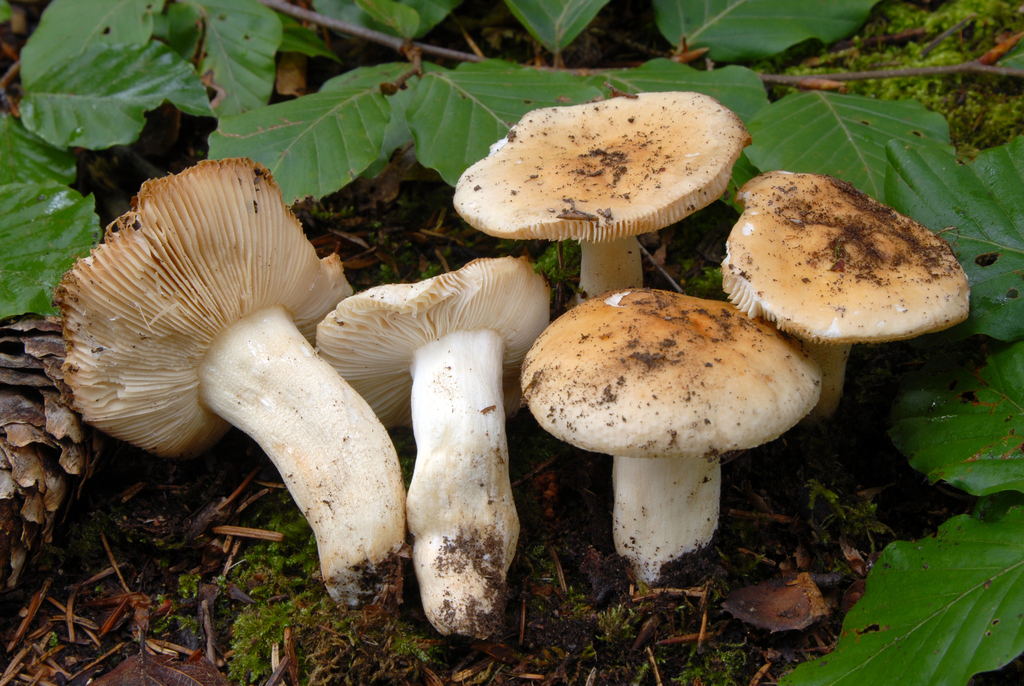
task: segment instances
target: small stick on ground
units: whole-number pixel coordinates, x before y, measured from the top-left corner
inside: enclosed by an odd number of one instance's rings
[[[112,566],[118,577],[125,593],[130,594],[131,592],[118,566],[106,537],[104,533],[101,530],[100,534],[102,542],[107,553]]]
[[[237,499],[252,482],[262,469],[262,465],[255,468],[231,494],[227,497],[217,506],[216,510],[221,511]]]
[[[646,647],[647,656],[652,668],[655,679],[656,686],[663,686],[663,683],[661,679],[657,664],[650,646]]]
[[[24,637],[46,595],[51,584],[51,579],[48,578],[44,583],[42,589],[34,594],[27,609],[26,614],[19,626],[12,640],[6,647],[6,652],[10,653],[21,641]]]
[[[246,538],[270,541],[273,542],[283,542],[285,538],[284,534],[280,532],[245,527],[226,525],[212,527],[211,532],[218,535],[233,536],[237,538]]]
[[[921,58],[925,57],[941,43],[947,38],[958,31],[965,26],[977,16],[972,12],[959,22],[939,35],[928,44],[921,52]]]
[[[554,456],[533,468],[522,477],[511,484],[512,488],[518,486],[533,476],[542,471],[552,464],[558,456]]]
[[[765,675],[772,666],[772,662],[768,662],[762,666],[750,681],[748,686],[758,686]]]
[[[638,242],[638,245],[643,256],[654,268],[663,279],[665,279],[672,289],[678,293],[683,293],[683,289],[660,264],[658,264],[651,254],[643,245]]]

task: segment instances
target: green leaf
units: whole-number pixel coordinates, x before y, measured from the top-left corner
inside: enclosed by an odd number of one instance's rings
[[[99,237],[99,221],[93,210],[93,198],[85,198],[65,186],[51,183],[8,184],[0,187],[0,244],[6,247],[0,254],[0,319],[29,312],[52,314],[56,312],[51,303],[53,289],[77,258],[87,253]]]
[[[391,156],[394,151],[412,140],[412,135],[406,117],[406,110],[409,104],[415,96],[415,87],[410,87],[386,98],[391,110],[391,117],[386,128],[381,151],[376,160],[361,173],[365,178],[373,178],[382,171],[390,160]]]
[[[279,52],[297,52],[312,57],[325,57],[340,63],[339,58],[330,50],[315,32],[304,27],[292,17],[278,13],[283,29],[282,39],[278,49]]]
[[[167,41],[171,48],[185,61],[192,62],[196,57],[199,50],[202,37],[203,17],[201,10],[194,5],[182,2],[176,2],[169,7],[166,14],[167,20]]]
[[[972,164],[960,165],[951,155],[935,150],[908,150],[894,144],[886,149],[891,167],[886,177],[885,202],[935,231],[956,227],[942,234],[952,245],[969,279],[971,287],[969,319],[959,325],[934,336],[944,340],[955,340],[977,333],[984,333],[1001,340],[1016,340],[1024,338],[1024,250],[1024,138],[1018,138],[1009,144],[981,152]]]
[[[510,127],[527,112],[538,108],[585,102],[601,95],[600,91],[582,80],[564,73],[523,68],[502,61],[491,60],[479,63],[464,63],[454,70],[429,68],[416,88],[416,96],[407,108],[406,117],[415,141],[417,157],[424,166],[436,169],[448,184],[454,185],[461,173],[473,163],[487,155],[490,145],[504,137]]]
[[[912,147],[928,145],[950,151],[948,125],[941,115],[931,112],[915,100],[881,101],[859,96],[814,91],[789,95],[759,112],[748,124],[754,143],[745,150],[751,162],[762,171],[781,170],[827,174],[846,180],[877,199],[883,198],[884,183],[887,166],[885,148],[887,142],[894,139]]]
[[[199,70],[206,78],[208,74],[218,94],[214,99],[214,108],[219,116],[235,115],[265,105],[271,95],[276,74],[274,57],[282,38],[282,26],[277,14],[254,0],[187,0],[201,11],[205,25],[204,55]]]
[[[190,64],[183,61],[168,47],[159,43],[152,43],[146,47],[95,45],[87,49],[81,57],[65,65],[57,65],[39,78],[21,102],[22,120],[26,128],[53,145],[59,147],[77,146],[98,149],[134,141],[144,125],[144,112],[157,107],[167,99],[187,114],[212,116],[205,90]]]
[[[722,200],[741,213],[744,211],[744,207],[735,201],[735,196],[738,191],[745,183],[762,172],[751,163],[744,150],[733,166],[732,172],[727,189],[726,193]]]
[[[1021,42],[999,62],[999,66],[1020,69],[1024,69],[1024,42]]]
[[[391,28],[394,33],[403,38],[411,39],[415,36],[419,26],[419,15],[414,9],[390,0],[356,0],[357,5],[375,21]]]
[[[863,23],[872,7],[879,0],[844,0],[840,2],[822,2],[818,0],[788,0],[784,4],[774,0],[654,0],[655,21],[662,34],[671,44],[679,45],[685,37],[689,48],[705,46],[711,48],[710,56],[717,61],[738,61],[770,56],[806,39],[815,38],[827,43],[849,35]]]
[[[551,52],[558,55],[582,32],[609,0],[506,0],[506,4],[511,12],[527,29],[532,36],[540,42]]]
[[[1024,491],[1024,341],[1012,345],[996,344],[990,356],[980,366],[957,366],[944,357],[932,360],[920,371],[906,374],[901,381],[901,392],[892,413],[893,427],[889,432],[895,444],[910,460],[910,465],[926,474],[931,482],[943,480],[974,495],[987,495],[1008,489]]]
[[[0,0],[0,22],[2,22],[10,20],[12,16],[11,8],[7,0]]]
[[[896,684],[962,686],[976,673],[997,669],[1014,659],[1024,648],[1021,620],[1024,610],[1024,513],[1012,509],[1001,521],[985,524],[963,514],[945,523],[934,537],[915,542],[896,542],[886,548],[867,579],[866,593],[845,618],[841,637],[833,653],[804,663],[779,682],[785,686]]]
[[[397,36],[401,36],[395,29],[388,25],[375,21],[371,15],[358,6],[355,0],[315,0],[314,5],[317,11],[327,16],[356,25]],[[399,0],[398,4],[415,10],[420,20],[415,38],[422,36],[439,23],[460,4],[461,0]]]
[[[743,67],[729,66],[711,71],[700,71],[686,65],[676,63],[666,59],[654,59],[637,68],[610,71],[588,77],[586,83],[603,90],[605,81],[627,93],[677,91],[693,91],[712,96],[734,112],[745,122],[770,104],[764,86],[755,72]]]
[[[354,70],[325,83],[320,92],[255,110],[242,115],[221,118],[219,129],[210,136],[210,158],[245,156],[262,162],[275,176],[288,202],[308,196],[320,197],[335,191],[348,183],[373,162],[381,152],[391,109],[379,89],[380,82],[393,80],[409,67],[402,64],[388,64]]]
[[[162,11],[164,0],[55,0],[45,10],[38,26],[22,49],[21,80],[27,91],[46,72],[55,67],[68,65],[87,48],[99,44],[126,44],[143,45],[148,42],[153,30],[153,14]]]
[[[5,114],[0,114],[0,185],[15,183],[42,183],[48,181],[53,181],[63,184],[70,184],[76,177],[76,157],[63,148],[55,148],[26,130],[20,120]]]

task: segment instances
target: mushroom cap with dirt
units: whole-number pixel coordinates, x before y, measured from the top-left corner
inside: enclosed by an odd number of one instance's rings
[[[268,171],[249,159],[205,161],[179,174],[145,182],[131,210],[108,226],[104,242],[66,273],[55,294],[63,316],[67,355],[63,372],[85,421],[111,435],[165,457],[193,457],[212,447],[233,424],[253,437],[267,453],[316,534],[324,580],[333,598],[357,605],[375,592],[375,566],[404,544],[404,492],[397,456],[386,432],[364,401],[317,355],[308,340],[318,319],[351,291],[337,255],[319,260]]]
[[[777,171],[760,175],[745,184],[736,195],[745,210],[728,236],[726,257],[722,264],[723,286],[732,302],[751,317],[762,317],[776,323],[779,328],[804,340],[821,366],[823,382],[820,402],[806,419],[812,422],[833,415],[841,398],[847,358],[852,343],[895,341],[948,328],[968,318],[970,289],[967,277],[948,243],[922,225],[865,195],[848,183],[828,176]]]
[[[441,633],[485,637],[501,627],[507,593],[505,578],[515,551],[519,528],[509,479],[505,416],[519,406],[518,374],[523,355],[548,323],[549,298],[547,285],[525,260],[509,257],[475,260],[458,270],[414,284],[394,284],[373,288],[345,300],[318,326],[317,341],[321,355],[365,397],[387,426],[412,423],[418,454],[407,500],[408,529],[414,535],[413,560],[426,616]]]
[[[820,377],[817,366],[800,344],[766,323],[749,319],[731,305],[657,290],[635,289],[605,293],[572,309],[550,325],[531,348],[522,366],[523,396],[540,425],[555,436],[583,449],[614,455],[614,538],[617,551],[631,562],[639,578],[650,584],[658,579],[663,564],[706,545],[717,528],[721,454],[754,447],[774,439],[798,422],[817,402]]]
[[[465,220],[480,231],[503,238],[560,240],[579,239],[582,250],[580,289],[591,296],[611,289],[643,286],[640,254],[635,235],[666,227],[716,200],[725,191],[733,165],[751,138],[737,115],[709,95],[690,92],[661,92],[616,97],[600,102],[529,111],[492,149],[492,153],[466,170],[457,183],[453,204]]]

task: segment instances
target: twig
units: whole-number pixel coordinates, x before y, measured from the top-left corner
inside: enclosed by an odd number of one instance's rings
[[[25,635],[29,626],[33,620],[47,593],[52,580],[48,578],[44,583],[42,589],[33,595],[26,612],[26,614],[18,628],[12,640],[6,647],[6,652],[10,653],[20,642]]]
[[[925,57],[943,41],[948,37],[962,28],[976,17],[976,14],[972,12],[959,22],[939,35],[934,39],[922,50],[921,57]]]
[[[449,17],[460,31],[473,53],[482,59],[487,59],[476,43],[468,33],[456,16],[452,12]]]
[[[825,73],[813,75],[835,81],[849,81],[879,79],[935,76],[968,73],[978,73],[1001,76],[1024,77],[1024,69],[982,65],[977,59],[969,62],[953,65],[887,70],[880,70],[857,72]],[[758,74],[763,83],[773,83],[791,85],[798,85],[801,80],[806,79],[809,75],[790,75]]]
[[[217,506],[216,510],[220,511],[237,499],[251,483],[262,469],[262,466],[258,466],[250,473],[236,489]]]
[[[13,62],[0,79],[0,90],[6,90],[17,76],[20,71],[20,60]]]
[[[553,562],[558,583],[563,596],[567,594],[567,587],[562,566],[554,547],[548,542],[545,547],[546,547],[550,557]]]
[[[522,477],[511,484],[513,488],[518,486],[536,474],[544,470],[554,462],[557,457],[557,455],[546,460],[529,471]]]
[[[277,542],[283,542],[286,536],[281,532],[245,527],[226,525],[212,527],[211,532],[220,535],[228,535],[243,538],[247,538]]]
[[[101,540],[107,553],[112,566],[118,577],[126,593],[130,594],[131,592],[123,577],[115,559],[104,532],[100,532]]]
[[[656,686],[662,686],[663,684],[657,664],[650,646],[646,647],[647,656],[652,668],[655,679]]]
[[[316,24],[330,29],[389,47],[400,53],[406,44],[402,39],[352,24],[334,19],[321,14],[294,6],[282,0],[258,0],[261,4],[289,16]],[[416,42],[413,46],[418,47],[423,53],[459,61],[474,62],[480,62],[484,59],[474,54]]]
[[[766,664],[762,666],[754,676],[749,683],[749,686],[758,686],[765,675],[772,666],[772,662],[766,662]]]
[[[642,254],[661,276],[668,282],[672,289],[679,293],[683,293],[683,289],[653,257],[645,247],[638,241],[638,245]]]

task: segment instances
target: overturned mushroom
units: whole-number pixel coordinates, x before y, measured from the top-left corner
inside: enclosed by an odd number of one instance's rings
[[[413,559],[426,617],[442,633],[483,637],[500,628],[507,592],[504,580],[515,550],[519,528],[509,480],[505,416],[519,405],[518,372],[523,355],[548,322],[548,288],[526,261],[508,257],[476,260],[456,271],[418,283],[379,286],[345,300],[318,326],[317,343],[323,357],[361,392],[387,426],[412,423],[417,446],[416,464],[407,500],[408,529],[415,536]]]
[[[636,235],[663,228],[710,204],[724,192],[734,163],[751,138],[736,115],[710,96],[689,92],[648,93],[574,106],[545,108],[527,113],[493,149],[491,154],[466,170],[457,183],[454,201],[457,211],[476,229],[501,238],[562,240],[572,238],[580,241],[582,250],[580,289],[589,297],[611,289],[642,286],[642,271]]]
[[[539,424],[555,436],[584,449],[614,455],[613,479],[615,495],[613,535],[617,551],[631,562],[639,578],[650,584],[659,578],[663,564],[708,544],[717,526],[720,485],[720,454],[768,443],[791,427],[818,401],[819,370],[797,341],[791,341],[766,323],[750,320],[728,303],[704,300],[662,291],[639,289],[610,292],[575,307],[550,325],[524,359],[522,377],[523,395]]]
[[[86,422],[116,437],[165,457],[192,457],[211,447],[233,424],[253,437],[271,458],[316,535],[324,580],[333,598],[352,605],[374,594],[376,565],[404,543],[404,492],[397,457],[388,435],[365,402],[316,354],[306,338],[325,311],[351,292],[336,255],[320,262],[267,170],[247,159],[205,161],[178,175],[147,182],[138,194],[134,209],[108,226],[105,242],[67,273],[56,291],[68,350],[63,373]]]
[[[737,307],[752,317],[760,316],[776,323],[779,328],[803,339],[822,368],[822,397],[807,419],[812,422],[832,415],[840,402],[851,343],[901,340],[951,327],[968,317],[969,286],[966,275],[946,241],[918,223],[856,190],[851,184],[828,176],[777,171],[760,175],[741,187],[736,199],[745,206],[727,241],[727,255],[722,265],[724,289]]]

